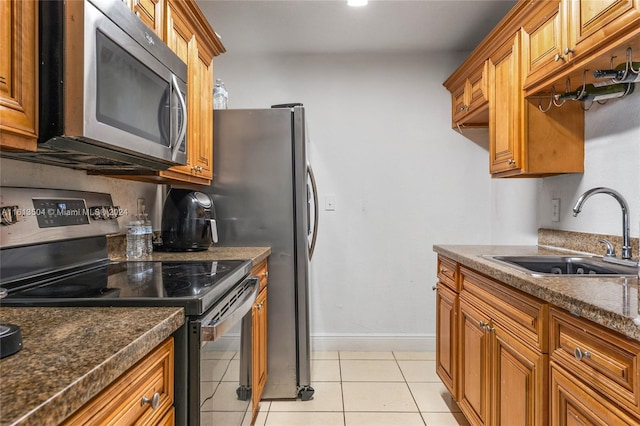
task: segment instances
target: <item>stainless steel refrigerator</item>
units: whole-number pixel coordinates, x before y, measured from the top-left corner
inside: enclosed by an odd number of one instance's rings
[[[268,294],[267,377],[263,398],[269,399],[288,398],[310,399],[314,392],[310,382],[309,305],[309,266],[317,234],[317,194],[313,173],[308,160],[308,141],[304,107],[300,104],[277,105],[269,109],[214,110],[214,179],[209,191],[214,197],[220,246],[270,246],[273,252],[269,258]]]

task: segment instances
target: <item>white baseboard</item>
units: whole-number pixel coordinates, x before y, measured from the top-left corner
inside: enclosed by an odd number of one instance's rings
[[[411,335],[372,334],[342,335],[317,334],[311,336],[311,351],[363,351],[384,352],[393,351],[416,352],[435,352],[435,335],[431,334],[425,335],[421,334]]]

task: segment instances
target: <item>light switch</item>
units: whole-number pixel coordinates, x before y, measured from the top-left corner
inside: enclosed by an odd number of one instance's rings
[[[552,205],[551,203],[552,208],[551,217],[552,222],[559,222],[560,220],[560,199],[552,199]]]
[[[332,195],[326,195],[325,198],[325,210],[328,211],[335,211],[336,204],[336,200],[335,195],[331,194]]]

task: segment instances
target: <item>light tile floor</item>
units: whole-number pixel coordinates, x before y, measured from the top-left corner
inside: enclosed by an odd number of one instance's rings
[[[401,426],[434,426],[469,425],[448,392],[435,373],[435,354],[415,352],[315,352],[312,356],[312,385],[316,391],[311,401],[263,401],[255,424],[259,426]]]

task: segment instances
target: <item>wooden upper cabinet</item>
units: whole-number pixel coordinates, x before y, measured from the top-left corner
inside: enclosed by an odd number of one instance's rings
[[[527,100],[522,88],[523,74],[523,64],[521,42],[521,30],[513,38],[501,46],[490,56],[488,69],[489,81],[489,136],[490,170],[493,177],[538,177],[566,173],[578,173],[584,171],[584,112],[578,102],[568,102],[561,108],[552,108],[545,113],[538,108],[538,100]]]
[[[637,29],[640,22],[640,2],[636,0],[562,0],[566,3],[567,17],[565,24],[567,28],[568,36],[566,48],[573,50],[571,58],[575,59],[588,54],[595,48],[616,38],[627,32]]]
[[[518,171],[523,169],[520,139],[519,140],[521,126],[520,119],[522,106],[520,101],[521,74],[519,54],[520,50],[520,34],[518,33],[514,39],[508,41],[502,46],[490,57],[488,62],[489,84],[489,112],[490,172],[494,174],[507,171]]]
[[[188,92],[187,96],[188,108],[187,139],[187,165],[175,167],[159,173],[164,178],[179,180],[197,184],[208,185],[213,177],[213,57],[221,52],[222,46],[198,8],[191,2],[177,0],[167,2],[167,44],[187,63],[188,77]]]
[[[622,43],[622,51],[633,44],[637,51],[639,41],[632,41],[640,32],[640,3],[636,0],[553,0],[534,3],[531,12],[525,15],[526,22],[523,26],[525,37],[525,46],[528,50],[527,63],[528,71],[524,87],[528,94],[546,89],[555,82],[560,81],[556,91],[565,90],[567,77],[573,80],[572,89],[582,82],[582,70],[605,66],[611,56],[617,56],[620,62],[624,60],[624,54],[611,50],[611,46]]]
[[[452,94],[452,127],[457,129],[463,127],[488,127],[488,113],[487,72],[487,62],[485,61],[471,72],[468,76],[459,81],[445,82],[445,86],[449,89]]]
[[[164,19],[164,0],[133,0],[133,10],[136,15],[151,29],[159,36],[163,39]]]
[[[38,4],[34,1],[0,1],[0,75],[0,149],[35,151],[37,143],[38,113],[38,73],[37,66],[38,45],[37,36],[38,16],[37,12]]]
[[[523,57],[526,75],[525,85],[534,83],[550,75],[565,64],[564,48],[568,45],[564,28],[563,19],[566,14],[560,0],[551,0],[537,4],[544,6],[536,9],[532,8],[523,28]]]
[[[160,38],[164,39],[164,5],[166,0],[122,0],[142,21],[146,25],[157,34]]]

